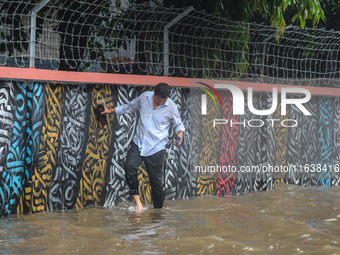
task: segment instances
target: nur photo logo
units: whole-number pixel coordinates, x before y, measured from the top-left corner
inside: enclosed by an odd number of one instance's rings
[[[292,119],[286,119],[282,120],[269,118],[270,115],[277,111],[279,94],[281,97],[281,107],[280,112],[282,116],[287,116],[287,109],[288,105],[293,105],[302,112],[305,116],[311,116],[311,114],[304,105],[306,103],[311,99],[311,94],[309,90],[304,88],[288,87],[280,87],[282,88],[273,87],[271,95],[272,97],[272,103],[269,109],[256,109],[254,105],[254,95],[252,87],[247,87],[247,105],[248,109],[252,114],[262,116],[268,116],[268,119],[256,119],[244,120],[241,122],[232,122],[232,120],[222,119],[213,119],[213,127],[220,125],[230,124],[231,126],[236,125],[240,125],[254,127],[262,127],[267,122],[271,123],[271,126],[274,127],[275,122],[281,122],[281,125],[285,127],[296,127],[298,124],[296,120]],[[202,82],[197,82],[205,88],[199,87],[205,94],[201,94],[201,115],[207,115],[207,94],[211,97],[217,108],[218,104],[215,98],[216,97],[219,101],[222,108],[222,100],[220,94],[215,90],[226,90],[230,91],[233,101],[233,115],[245,115],[245,96],[243,91],[237,86],[229,84],[215,84],[212,86]],[[299,97],[291,98],[294,95],[299,95]]]

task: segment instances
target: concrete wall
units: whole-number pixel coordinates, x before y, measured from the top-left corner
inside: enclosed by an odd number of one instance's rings
[[[125,104],[151,87],[136,87],[120,85],[64,85],[44,83],[0,82],[0,216],[15,213],[28,213],[76,208],[92,205],[112,206],[129,198],[123,168],[128,149],[133,136],[138,118],[137,114],[119,115],[109,115],[107,125],[100,129],[95,118],[94,109],[99,104],[106,104],[107,108]],[[232,116],[232,96],[227,93],[222,96],[222,108],[209,107],[207,116],[201,116],[199,95],[191,95],[189,89],[172,88],[171,97],[178,106],[184,123],[187,129],[182,146],[177,147],[172,144],[175,135],[172,129],[169,133],[169,141],[166,147],[167,156],[164,166],[164,190],[166,199],[184,199],[197,195],[235,195],[262,190],[272,190],[278,182],[292,183],[304,186],[315,185],[332,187],[339,184],[339,173],[330,171],[312,172],[269,172],[258,174],[236,172],[214,174],[202,173],[192,173],[189,165],[230,165],[234,166],[247,165],[278,165],[330,164],[339,164],[340,130],[340,106],[338,98],[313,96],[306,106],[313,116],[305,116],[296,108],[290,106],[288,116],[282,117],[279,112],[269,116],[276,119],[292,118],[299,121],[298,127],[287,128],[277,124],[273,127],[268,123],[258,129],[240,125],[221,125],[211,130],[211,120],[215,118],[232,119],[236,122],[254,118],[265,120],[268,116],[253,116],[249,111],[243,116]],[[143,203],[150,203],[151,199],[150,187],[144,164],[141,164],[138,175]],[[267,109],[271,101],[271,95],[264,93],[258,93],[254,102],[257,109]]]

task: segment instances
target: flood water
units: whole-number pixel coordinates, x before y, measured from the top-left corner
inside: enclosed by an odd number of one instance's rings
[[[276,190],[226,198],[215,197],[195,198],[188,200],[165,201],[165,208],[158,210],[149,208],[140,213],[133,212],[131,204],[122,204],[112,208],[94,207],[76,210],[38,213],[19,217],[15,215],[0,219],[0,254],[140,254],[301,254],[340,254],[340,188],[307,187],[307,188],[291,185],[280,184]]]

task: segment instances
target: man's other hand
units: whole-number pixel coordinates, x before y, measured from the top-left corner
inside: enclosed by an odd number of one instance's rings
[[[174,145],[179,146],[180,146],[183,140],[183,130],[181,130],[177,133],[177,137],[175,141],[174,140]]]

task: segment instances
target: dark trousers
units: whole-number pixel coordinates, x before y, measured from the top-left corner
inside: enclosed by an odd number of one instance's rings
[[[130,195],[139,195],[138,186],[138,177],[137,179],[138,172],[138,168],[142,161],[144,161],[146,168],[150,181],[152,193],[152,197],[154,208],[162,208],[164,199],[162,177],[162,170],[164,159],[165,150],[162,150],[152,155],[148,156],[141,156],[137,145],[133,142],[131,142],[131,146],[127,156],[125,167],[125,172],[126,180],[130,190]]]

